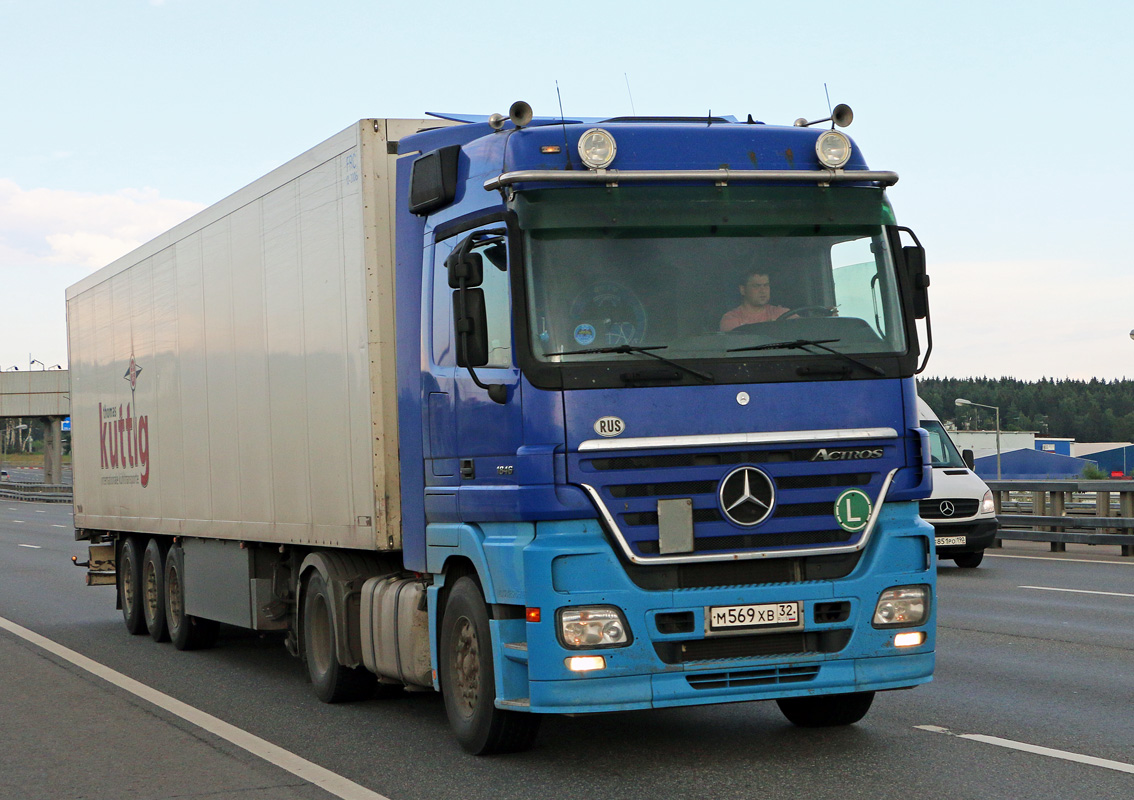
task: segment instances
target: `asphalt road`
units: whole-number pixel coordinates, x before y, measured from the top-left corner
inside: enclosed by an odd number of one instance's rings
[[[772,702],[547,719],[534,750],[515,756],[476,758],[464,755],[449,736],[441,699],[430,692],[336,707],[315,700],[298,663],[286,654],[279,638],[224,628],[217,648],[188,654],[125,632],[110,587],[87,588],[69,556],[85,557],[85,546],[73,541],[69,506],[0,502],[0,798],[180,798],[303,799],[548,798],[872,798],[1115,798],[1134,798],[1134,559],[1119,558],[1116,548],[1073,548],[1067,554],[1047,554],[1043,545],[1012,544],[971,571],[940,565],[938,664],[935,682],[915,690],[882,694],[862,724],[838,730],[802,730],[788,725]]]

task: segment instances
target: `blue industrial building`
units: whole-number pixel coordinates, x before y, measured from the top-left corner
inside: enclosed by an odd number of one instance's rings
[[[1045,451],[1025,449],[1018,449],[1001,453],[1001,477],[1005,480],[1031,479],[1036,480],[1067,479],[1081,478],[1086,467],[1096,465],[1095,459],[1100,455],[1096,454],[1089,460]],[[995,480],[997,476],[997,455],[994,453],[975,458],[975,472],[984,480]],[[1134,465],[1134,446],[1130,455]]]

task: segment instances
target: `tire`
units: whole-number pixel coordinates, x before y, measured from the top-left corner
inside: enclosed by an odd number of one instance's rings
[[[322,575],[316,571],[309,580],[304,595],[303,624],[304,657],[310,680],[319,699],[326,703],[338,703],[366,699],[374,694],[378,678],[363,667],[350,667],[340,664],[337,655],[337,644],[332,609],[332,599]]]
[[[981,563],[984,556],[984,551],[977,552],[963,553],[954,557],[954,560],[958,567],[965,568],[977,568]]]
[[[147,545],[142,559],[141,604],[146,626],[155,642],[169,641],[169,637],[165,614],[164,567],[164,548],[157,538],[152,538]]]
[[[856,723],[864,717],[870,708],[876,692],[867,692],[822,696],[783,698],[776,701],[785,717],[796,726],[810,728],[842,726]]]
[[[473,755],[483,755],[525,751],[534,743],[541,719],[539,715],[495,708],[495,680],[490,628],[483,594],[474,579],[466,576],[458,579],[449,594],[441,626],[439,662],[441,673],[441,689],[450,726],[462,748]]]
[[[147,629],[142,608],[142,555],[138,538],[129,535],[122,540],[117,565],[119,602],[126,627],[129,633],[136,635],[145,633]]]
[[[184,610],[184,554],[182,548],[175,544],[169,548],[165,558],[164,581],[164,605],[165,619],[170,639],[178,650],[193,650],[210,648],[215,644],[219,630],[219,622],[186,614]]]

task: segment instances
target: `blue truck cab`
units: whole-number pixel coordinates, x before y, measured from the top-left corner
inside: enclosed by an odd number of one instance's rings
[[[932,680],[935,643],[933,529],[918,517],[918,501],[929,495],[931,476],[925,432],[919,426],[913,377],[924,358],[917,322],[928,317],[924,252],[909,230],[897,226],[885,190],[898,176],[868,169],[857,145],[835,127],[776,126],[730,118],[536,119],[519,103],[508,118],[450,117],[460,123],[418,133],[398,141],[396,246],[397,368],[404,568],[425,578],[433,678],[460,744],[475,754],[522,749],[532,742],[541,716],[774,699],[791,722],[806,726],[851,724],[864,717],[876,691],[908,688]]]

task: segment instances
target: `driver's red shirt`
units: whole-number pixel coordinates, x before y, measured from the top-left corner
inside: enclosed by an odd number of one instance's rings
[[[747,304],[742,304],[736,308],[724,314],[721,319],[719,328],[721,332],[726,332],[742,325],[774,321],[789,309],[779,306],[769,304],[761,307],[753,307]]]

